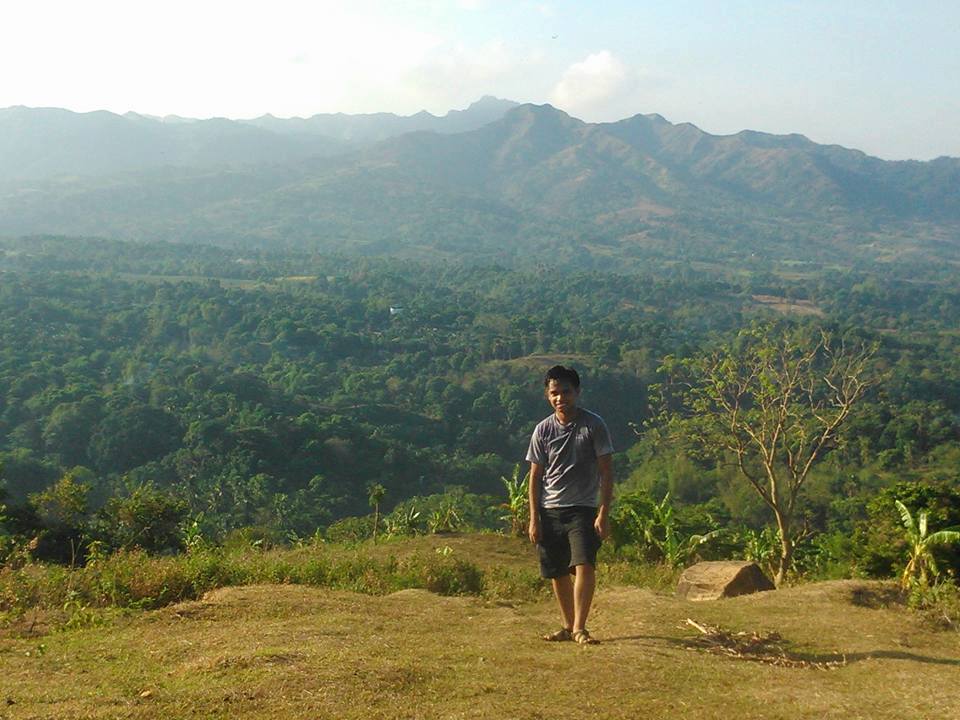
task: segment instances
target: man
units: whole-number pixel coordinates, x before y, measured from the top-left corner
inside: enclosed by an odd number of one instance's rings
[[[554,412],[538,424],[533,433],[526,458],[531,464],[529,486],[530,515],[529,539],[539,547],[541,575],[550,579],[560,608],[562,628],[543,639],[555,641],[573,640],[581,644],[595,643],[586,626],[595,588],[596,555],[601,543],[609,534],[609,515],[612,498],[612,446],[607,426],[597,414],[578,406],[581,380],[575,370],[558,365],[547,371],[544,382],[545,394]]]

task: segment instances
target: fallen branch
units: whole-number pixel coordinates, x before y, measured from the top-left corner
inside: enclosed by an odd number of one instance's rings
[[[709,652],[739,659],[759,662],[784,667],[807,668],[822,670],[835,669],[846,665],[846,657],[841,655],[839,660],[810,660],[790,653],[781,645],[783,638],[776,632],[761,633],[733,632],[694,621],[688,617],[686,624],[701,632],[701,637],[691,641],[691,647],[705,650]]]

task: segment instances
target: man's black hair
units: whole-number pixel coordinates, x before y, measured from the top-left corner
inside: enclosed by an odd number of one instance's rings
[[[552,380],[559,382],[569,382],[577,390],[580,386],[580,378],[576,370],[561,365],[557,365],[550,368],[545,375],[544,384],[546,388]]]

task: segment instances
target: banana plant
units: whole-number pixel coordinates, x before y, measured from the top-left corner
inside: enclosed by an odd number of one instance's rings
[[[928,534],[928,515],[926,511],[920,511],[916,519],[902,502],[896,499],[895,504],[900,514],[909,548],[910,556],[901,578],[901,588],[906,589],[917,586],[927,587],[931,579],[936,580],[939,574],[933,551],[935,547],[946,546],[960,541],[960,526],[951,527]]]
[[[463,526],[463,517],[454,505],[447,504],[442,507],[432,512],[427,520],[428,532],[432,534],[452,533],[457,531]]]
[[[744,544],[744,558],[757,564],[767,574],[772,577],[776,572],[779,560],[781,545],[778,530],[768,525],[758,531],[749,529],[743,531],[739,536]]]
[[[642,517],[631,507],[627,511],[642,530],[645,542],[659,551],[665,563],[674,568],[682,567],[689,563],[698,548],[705,543],[718,536],[722,531],[718,529],[702,534],[695,534],[682,539],[677,533],[669,491],[659,503],[654,504],[651,517]]]
[[[415,535],[421,532],[422,523],[420,522],[421,512],[414,506],[409,507],[395,512],[386,518],[386,530],[389,535],[398,536]]]
[[[529,521],[529,509],[528,486],[529,473],[521,475],[522,469],[519,463],[514,468],[511,477],[500,476],[507,491],[508,501],[500,504],[498,508],[507,511],[499,518],[510,524],[510,530],[512,535],[520,537],[526,534]]]

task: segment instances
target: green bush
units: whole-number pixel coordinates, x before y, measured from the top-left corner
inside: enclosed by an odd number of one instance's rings
[[[327,541],[335,543],[357,543],[371,538],[373,534],[374,520],[373,514],[367,516],[342,518],[328,527],[325,534]]]
[[[202,591],[197,588],[188,566],[181,558],[151,558],[142,550],[120,551],[100,561],[91,563],[76,573],[74,586],[87,602],[101,606],[156,608],[177,601],[198,597]]]
[[[187,507],[185,502],[168,491],[160,490],[149,485],[136,487],[128,496],[111,498],[100,512],[96,525],[98,537],[111,548],[128,550],[139,548],[152,553],[175,552],[183,549],[182,533],[180,527],[187,515]]]
[[[419,514],[414,525],[415,530],[436,533],[460,531],[494,530],[499,528],[502,524],[499,517],[501,510],[495,497],[467,492],[462,486],[450,486],[442,493],[423,496],[415,496],[398,504],[389,516],[403,526],[405,513],[409,518],[411,510]],[[402,532],[398,534],[416,534]]]
[[[655,504],[647,491],[640,490],[627,493],[618,498],[611,513],[611,541],[615,547],[631,545],[643,548],[646,544],[643,531],[644,527],[642,520],[652,518]]]
[[[460,559],[439,559],[426,562],[423,568],[423,584],[426,589],[441,595],[480,595],[483,589],[483,573],[478,567],[467,561]]]
[[[960,632],[960,589],[954,582],[946,581],[927,586],[915,585],[908,596],[908,605],[921,613],[924,618],[938,628],[954,630]]]
[[[858,524],[854,533],[854,561],[858,570],[868,575],[876,577],[889,577],[901,573],[909,557],[909,550],[895,501],[900,501],[914,513],[926,512],[931,532],[944,527],[960,525],[960,490],[949,482],[903,481],[883,491],[867,504],[868,519]],[[960,576],[960,547],[937,549],[936,554],[941,570],[953,572],[955,576]]]
[[[847,578],[856,573],[852,560],[856,552],[855,540],[849,533],[837,530],[832,532],[817,534],[808,540],[797,545],[794,557],[794,564],[796,571],[810,579],[826,580]]]
[[[250,549],[257,550],[269,550],[281,546],[283,542],[283,538],[278,530],[263,526],[246,526],[229,531],[223,539],[222,546],[226,551],[241,551]]]
[[[319,557],[310,558],[294,567],[291,577],[291,581],[298,584],[317,586],[327,586],[331,585],[335,572],[334,566],[327,560]]]
[[[0,571],[0,611],[6,615],[16,617],[22,615],[27,609],[38,607],[51,607],[63,604],[67,598],[68,580],[71,572],[66,568],[56,565],[50,566],[29,564],[19,568],[3,567]]]

